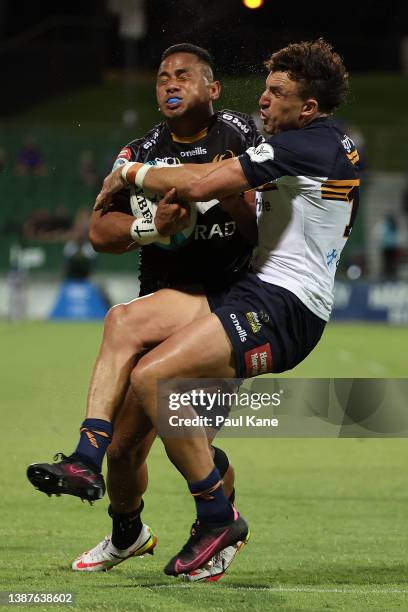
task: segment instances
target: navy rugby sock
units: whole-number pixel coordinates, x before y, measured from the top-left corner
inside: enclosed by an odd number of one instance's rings
[[[197,519],[202,522],[219,523],[225,523],[231,521],[234,515],[231,504],[225,496],[221,478],[218,470],[215,466],[211,473],[204,479],[200,481],[188,483],[189,489],[195,500],[197,512]]]
[[[100,419],[87,418],[83,422],[80,429],[80,440],[72,456],[70,457],[77,458],[100,472],[102,468],[102,465],[106,450],[112,439],[113,430],[111,422]]]
[[[212,445],[213,453],[213,459],[215,466],[219,470],[221,478],[223,478],[229,467],[230,463],[227,454],[221,449]],[[232,505],[234,505],[235,499],[235,488],[233,488],[231,493],[228,499]]]

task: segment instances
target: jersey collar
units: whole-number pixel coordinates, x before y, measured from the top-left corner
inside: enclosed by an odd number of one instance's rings
[[[206,127],[193,135],[184,137],[176,135],[175,133],[171,132],[171,136],[173,141],[179,143],[192,143],[197,141],[205,137],[208,133],[208,127]]]

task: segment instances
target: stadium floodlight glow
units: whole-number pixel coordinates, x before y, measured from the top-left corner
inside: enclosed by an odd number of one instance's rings
[[[264,0],[242,0],[243,3],[246,8],[253,9],[257,9],[261,7],[264,3]]]

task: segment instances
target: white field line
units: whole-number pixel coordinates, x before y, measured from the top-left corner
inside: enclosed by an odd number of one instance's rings
[[[300,586],[296,587],[262,587],[250,586],[246,587],[240,586],[225,585],[225,591],[253,591],[277,593],[328,593],[369,595],[372,594],[403,594],[408,595],[408,589],[390,588],[379,589],[373,588],[362,589],[360,588],[317,588]],[[194,584],[160,584],[158,585],[152,585],[146,588],[150,590],[172,588],[189,588],[194,589],[196,585]]]

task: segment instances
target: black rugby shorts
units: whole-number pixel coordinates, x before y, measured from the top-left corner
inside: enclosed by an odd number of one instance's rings
[[[310,311],[295,294],[282,287],[262,281],[256,274],[249,272],[225,294],[207,295],[211,310],[220,320],[232,344],[236,363],[236,377],[247,378],[270,372],[277,373],[294,368],[311,352],[321,338],[326,322]]]

